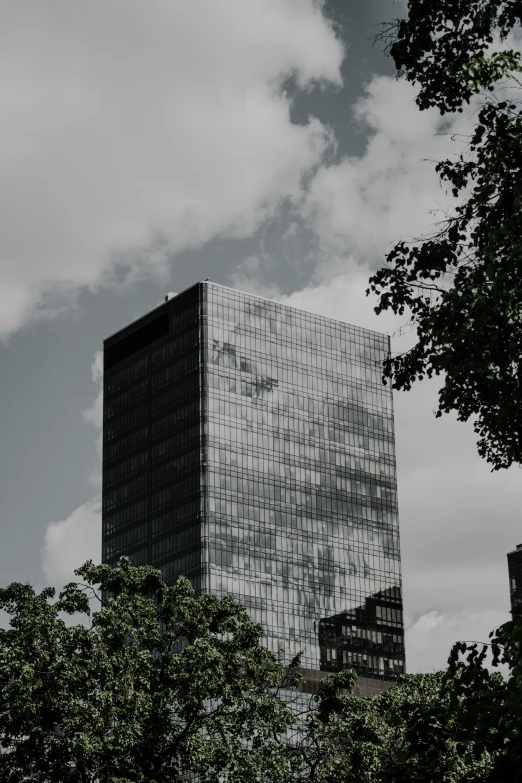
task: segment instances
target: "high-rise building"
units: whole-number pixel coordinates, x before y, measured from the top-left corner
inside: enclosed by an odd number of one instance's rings
[[[392,393],[381,381],[382,361],[389,351],[389,337],[205,281],[198,283],[104,341],[103,562],[115,565],[121,555],[130,555],[134,565],[150,564],[160,569],[168,584],[185,574],[198,593],[232,594],[266,630],[265,644],[275,652],[284,647],[286,660],[302,649],[308,690],[324,673],[351,666],[360,674],[359,694],[378,692],[405,667]]]
[[[522,610],[522,544],[518,544],[516,549],[508,553],[507,557],[508,561],[508,568],[510,587],[510,591],[511,611],[516,610]]]

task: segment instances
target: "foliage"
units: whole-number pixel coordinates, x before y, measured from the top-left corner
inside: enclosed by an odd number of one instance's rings
[[[125,557],[116,569],[87,563],[76,571],[86,583],[67,585],[53,604],[54,590],[50,587],[37,595],[31,586],[14,583],[0,591],[0,605],[11,617],[10,629],[0,631],[0,780],[4,783],[66,783],[180,783],[184,781],[247,783],[359,783],[370,780],[374,783],[522,783],[522,615],[491,634],[494,664],[507,663],[512,675],[506,680],[484,667],[485,650],[462,642],[454,646],[445,673],[400,676],[397,683],[374,698],[352,696],[356,674],[351,669],[326,677],[316,695],[294,694],[300,678],[298,657],[286,668],[260,644],[261,631],[231,597],[194,596],[189,582],[181,577],[174,587],[167,587],[153,567],[132,568]],[[88,601],[102,590],[112,596],[98,611],[92,612]],[[59,614],[83,613],[87,624],[67,626]]]
[[[296,767],[296,779],[324,783],[361,783],[365,781],[376,783],[514,783],[522,783],[522,612],[490,634],[493,667],[506,663],[510,673],[506,681],[499,672],[492,672],[485,665],[488,644],[459,642],[453,646],[446,671],[433,674],[400,675],[396,684],[374,698],[356,698],[350,694],[354,673],[346,671],[328,678],[317,695],[315,708],[304,717],[300,743],[300,767]]]
[[[521,53],[511,50],[486,54],[496,31],[503,42],[511,29],[522,21],[522,0],[409,0],[407,18],[394,20],[375,38],[386,39],[399,76],[421,86],[416,101],[421,110],[437,106],[442,114],[462,110],[462,104],[480,93],[484,98],[466,157],[438,162],[436,168],[441,180],[448,182],[456,199],[469,187],[470,196],[456,207],[454,216],[443,222],[443,230],[410,249],[401,240],[386,257],[387,265],[370,278],[368,291],[379,295],[378,313],[390,309],[401,316],[408,308],[419,340],[412,350],[384,361],[384,381],[392,379],[393,388],[409,390],[416,379],[444,374],[436,416],[455,410],[461,422],[473,418],[479,454],[497,470],[522,461],[522,118],[513,99],[499,100],[491,93],[508,76],[513,84],[522,86],[516,74],[522,70]]]
[[[510,676],[506,681],[497,671],[493,673],[484,665],[488,644],[458,642],[453,646],[448,662],[448,669],[441,676],[439,700],[421,705],[414,720],[409,721],[404,737],[408,755],[415,754],[425,759],[426,766],[437,763],[439,749],[447,736],[451,736],[451,741],[457,753],[467,758],[460,777],[448,778],[457,781],[483,781],[487,783],[521,783],[522,777],[522,615],[515,615],[514,619],[490,634],[493,666],[503,663],[508,665]],[[481,775],[472,772],[473,758],[477,759],[482,770]],[[467,654],[465,661],[458,660],[461,654]]]
[[[97,780],[113,783],[151,781],[166,783],[189,780],[192,773],[198,773],[202,782],[229,778],[235,781],[282,780],[288,765],[280,740],[293,720],[291,712],[277,696],[282,670],[276,657],[260,645],[261,628],[250,621],[246,613],[231,597],[194,596],[189,581],[181,577],[174,587],[166,588],[159,571],[149,567],[132,568],[124,557],[117,568],[93,565],[91,560],[75,572],[86,584],[68,584],[53,604],[54,588],[48,588],[38,595],[31,586],[14,583],[0,591],[0,605],[11,617],[11,628],[0,631],[0,744],[0,779],[5,783],[65,781],[75,768],[75,779],[86,783]],[[91,614],[89,598],[102,590],[112,596],[100,610]],[[83,613],[91,624],[66,626],[59,613]]]
[[[486,782],[493,766],[494,755],[477,743],[471,733],[465,743],[459,742],[457,718],[450,711],[450,685],[444,691],[445,675],[442,671],[434,674],[401,675],[396,685],[372,698],[358,698],[340,689],[348,684],[352,672],[343,672],[327,680],[317,698],[317,706],[305,719],[305,732],[301,742],[301,766],[297,779],[325,783],[362,783],[367,780],[376,783],[420,783],[440,781],[445,783]]]

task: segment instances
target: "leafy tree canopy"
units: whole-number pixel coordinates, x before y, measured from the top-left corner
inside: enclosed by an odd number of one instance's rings
[[[178,783],[198,772],[202,781],[229,779],[241,781],[282,780],[289,763],[279,751],[279,741],[293,721],[292,713],[278,695],[282,669],[276,657],[260,644],[262,629],[250,621],[244,609],[230,597],[219,599],[213,595],[194,596],[189,581],[181,577],[174,587],[166,587],[159,571],[151,567],[131,568],[128,558],[122,558],[118,567],[96,566],[90,561],[76,571],[86,584],[69,583],[53,604],[54,588],[48,588],[38,595],[30,585],[15,583],[0,591],[0,607],[10,615],[10,629],[0,631],[0,779],[6,783],[66,781],[74,768],[77,781]],[[103,591],[112,596],[100,610],[92,613],[88,601]],[[59,614],[83,613],[88,623],[68,627]],[[287,676],[292,680],[297,660]]]
[[[401,316],[408,309],[419,340],[407,353],[386,359],[383,380],[392,379],[393,389],[409,390],[416,379],[444,374],[436,416],[455,410],[461,422],[473,418],[479,454],[497,470],[522,461],[522,116],[513,97],[497,99],[494,87],[502,86],[503,94],[522,86],[519,75],[522,68],[521,52],[510,50],[487,53],[496,32],[502,42],[513,28],[521,26],[522,0],[409,0],[407,16],[387,24],[376,39],[387,40],[398,74],[420,87],[416,102],[421,110],[437,106],[442,114],[461,110],[474,94],[484,97],[466,156],[439,162],[436,167],[442,181],[448,182],[456,199],[468,188],[471,195],[456,207],[454,216],[443,222],[443,230],[412,248],[401,240],[386,257],[387,265],[370,278],[367,294],[374,291],[379,297],[376,313],[390,309]]]
[[[116,568],[87,563],[75,572],[85,581],[67,585],[54,602],[54,588],[36,594],[32,586],[15,583],[0,591],[0,607],[10,615],[10,628],[0,630],[0,781],[7,783],[187,783],[196,779],[202,783],[299,783],[426,783],[522,783],[522,616],[491,634],[494,663],[507,663],[511,673],[507,681],[484,666],[485,646],[455,644],[446,673],[402,675],[396,684],[374,698],[353,697],[356,674],[351,669],[326,677],[316,695],[294,693],[299,680],[299,657],[286,668],[260,643],[261,631],[231,597],[194,596],[189,582],[181,577],[173,588],[165,585],[158,570],[148,566],[133,569],[124,557]],[[90,601],[103,591],[112,595],[98,611],[91,612]],[[59,615],[79,613],[87,620],[84,625],[67,625]]]
[[[400,675],[395,685],[373,698],[355,698],[350,693],[352,672],[342,672],[327,679],[315,700],[315,707],[304,716],[298,779],[323,783],[427,783],[522,783],[522,614],[490,634],[490,645],[473,642],[455,644],[449,657],[447,670],[432,674]],[[486,667],[485,662],[488,647],[492,648],[492,668],[505,663],[510,673],[507,679]]]

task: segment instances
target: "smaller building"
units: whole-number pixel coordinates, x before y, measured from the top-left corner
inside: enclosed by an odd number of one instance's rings
[[[511,613],[516,609],[522,610],[522,544],[519,544],[514,551],[509,552],[507,556],[510,587]]]
[[[370,595],[362,605],[328,618],[321,619],[319,625],[319,642],[321,654],[320,669],[324,672],[333,672],[348,668],[355,668],[361,675],[377,679],[394,681],[398,675],[405,672],[404,630],[402,612],[402,598],[400,586],[395,586]]]

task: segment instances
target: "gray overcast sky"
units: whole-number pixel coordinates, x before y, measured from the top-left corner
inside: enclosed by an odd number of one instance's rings
[[[203,277],[393,335],[394,351],[412,343],[412,334],[397,335],[398,323],[386,316],[376,317],[364,293],[368,276],[398,239],[426,233],[441,216],[429,212],[452,205],[426,158],[441,159],[457,151],[437,113],[417,111],[413,86],[396,81],[393,63],[371,39],[379,22],[404,14],[405,4],[391,0],[334,0],[320,4],[307,0],[146,0],[97,0],[73,5],[65,0],[3,0],[0,36],[0,96],[3,118],[0,151],[0,362],[2,402],[0,409],[1,584],[29,580],[37,586],[66,583],[81,561],[100,558],[100,355],[102,339],[158,304],[169,290],[177,293]],[[411,392],[395,395],[397,452],[408,672],[444,667],[453,640],[487,640],[488,631],[510,617],[506,553],[522,540],[522,484],[518,467],[493,475],[476,454],[473,429],[449,416],[435,421],[436,382],[425,382]],[[444,118],[446,130],[467,132],[470,113]]]

